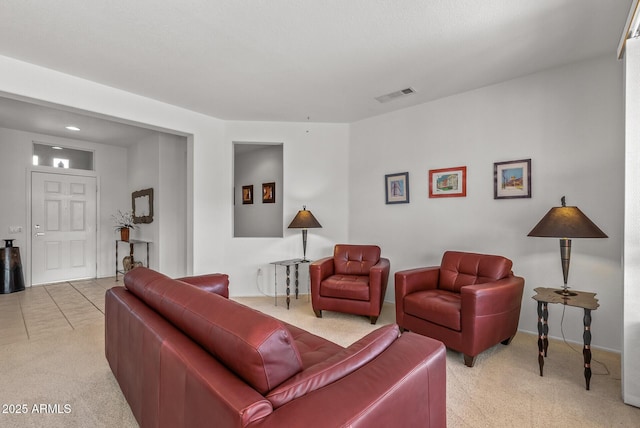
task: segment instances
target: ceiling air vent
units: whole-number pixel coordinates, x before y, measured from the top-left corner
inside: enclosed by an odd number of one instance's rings
[[[382,103],[385,103],[395,99],[413,94],[416,92],[413,88],[409,87],[409,88],[404,89],[387,94],[374,98],[379,102]]]

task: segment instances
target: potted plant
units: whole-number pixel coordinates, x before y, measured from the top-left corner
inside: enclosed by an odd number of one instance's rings
[[[133,211],[124,211],[118,210],[116,214],[112,216],[115,226],[114,225],[115,230],[120,232],[122,242],[123,241],[129,241],[130,229],[134,229],[137,227],[134,222],[133,217]]]

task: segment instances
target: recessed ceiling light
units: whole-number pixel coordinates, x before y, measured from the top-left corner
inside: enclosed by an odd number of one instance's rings
[[[58,146],[53,146],[50,148],[57,150],[63,150],[63,148]]]
[[[65,127],[67,130],[74,131],[80,131],[80,128],[79,128],[75,126],[70,125]]]

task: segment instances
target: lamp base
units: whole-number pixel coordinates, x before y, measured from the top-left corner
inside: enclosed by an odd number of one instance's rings
[[[555,293],[563,296],[564,297],[578,296],[577,295],[577,293],[569,291],[568,288],[564,288],[561,290],[556,290],[554,291]]]

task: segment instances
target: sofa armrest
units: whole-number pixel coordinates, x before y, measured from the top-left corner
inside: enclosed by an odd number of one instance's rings
[[[226,298],[230,297],[228,288],[229,284],[228,274],[214,273],[213,274],[209,274],[179,278],[177,280],[193,285],[206,291],[220,295]]]
[[[402,335],[376,358],[348,375],[333,383],[291,401],[286,405],[274,410],[269,416],[251,423],[247,427],[275,427],[290,426],[292,421],[304,421],[304,426],[310,428],[353,426],[358,427],[397,426],[400,420],[404,426],[446,427],[446,382],[445,347],[441,342],[409,332]]]
[[[394,324],[389,324],[370,333],[348,347],[332,355],[321,362],[297,374],[269,392],[265,397],[272,403],[273,408],[277,408],[293,400],[334,382],[363,366],[375,358],[400,336],[398,326]]]

